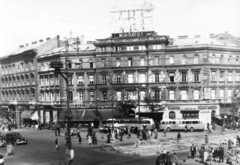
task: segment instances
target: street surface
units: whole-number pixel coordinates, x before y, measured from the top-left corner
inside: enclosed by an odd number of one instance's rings
[[[55,136],[54,130],[47,130],[37,131],[34,127],[29,129],[20,129],[12,130],[12,132],[20,132],[22,136],[28,138],[28,144],[15,146],[15,155],[9,156],[5,155],[6,151],[6,147],[0,147],[0,154],[4,155],[5,161],[5,165],[57,165],[66,163],[66,157],[65,152],[67,148],[65,145],[65,136]],[[101,145],[101,135],[96,129],[98,141],[98,145],[89,145],[86,137],[87,129],[81,129],[81,135],[83,140],[82,145],[78,144],[78,140],[76,136],[72,138],[72,143],[75,154],[75,158],[72,165],[133,165],[154,165],[157,155],[149,156],[134,156],[113,152],[115,151],[110,151],[109,146],[106,146],[106,151],[100,151]],[[120,142],[120,146],[123,145],[132,145],[136,139],[136,135],[132,135],[132,139],[127,139],[125,135],[122,142]],[[169,139],[176,138],[178,132],[173,132],[167,133],[167,137],[163,137],[163,133],[159,132],[158,139]],[[207,132],[190,132],[186,133],[182,132],[182,138],[189,136],[196,136],[205,135]],[[178,152],[177,154],[180,159],[188,159],[189,152]],[[54,144],[56,138],[58,138],[60,142],[60,150],[55,151],[55,142]],[[218,130],[213,132],[213,134],[218,134],[221,132]],[[106,134],[104,134],[104,141],[106,141]],[[191,165],[187,160],[185,164]],[[226,131],[223,133],[232,132],[230,131]],[[199,163],[193,162],[194,165]],[[3,134],[5,132],[0,132]],[[60,131],[64,132],[63,130]]]

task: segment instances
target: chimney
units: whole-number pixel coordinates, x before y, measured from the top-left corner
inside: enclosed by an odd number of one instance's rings
[[[40,38],[39,43],[43,42],[43,39],[41,39]]]
[[[21,48],[22,48],[25,46],[23,45],[18,46]]]
[[[210,38],[214,38],[215,36],[215,34],[213,32],[211,35],[210,33]]]
[[[188,38],[188,36],[178,36],[178,39],[184,39]]]
[[[93,41],[87,41],[87,44],[93,44]]]
[[[50,37],[47,37],[46,40],[47,41],[51,39]]]
[[[35,42],[32,42],[32,44],[37,44],[37,41],[33,41]]]
[[[195,35],[195,38],[200,38],[202,36],[199,35]]]

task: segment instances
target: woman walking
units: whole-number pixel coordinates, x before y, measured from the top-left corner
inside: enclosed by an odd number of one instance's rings
[[[82,143],[82,139],[80,134],[80,130],[78,130],[77,133],[78,141],[80,145]]]
[[[86,136],[88,140],[89,145],[92,145],[92,133],[88,132],[87,136]]]

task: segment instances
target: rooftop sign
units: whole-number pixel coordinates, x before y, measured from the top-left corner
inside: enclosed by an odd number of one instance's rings
[[[153,19],[152,14],[155,7],[149,0],[145,0],[143,5],[133,6],[113,7],[111,8],[110,13],[111,29],[111,33],[119,33],[138,32],[149,31],[153,31]]]

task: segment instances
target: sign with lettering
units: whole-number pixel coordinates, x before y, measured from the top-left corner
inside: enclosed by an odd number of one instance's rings
[[[116,33],[112,34],[112,38],[117,38],[126,37],[124,38],[129,37],[140,37],[147,36],[151,36],[155,33],[153,32],[129,32],[127,33]],[[164,36],[163,38],[159,38],[162,39],[166,39]]]
[[[118,7],[116,6],[111,8],[110,11],[111,31],[111,33],[122,33],[133,32],[152,31],[153,29],[153,19],[152,14],[155,7],[150,1],[151,0],[145,0],[143,5],[129,6]]]
[[[217,106],[198,106],[198,109],[217,109]]]

